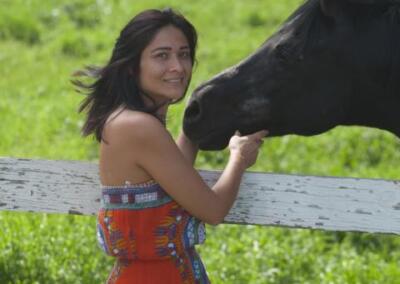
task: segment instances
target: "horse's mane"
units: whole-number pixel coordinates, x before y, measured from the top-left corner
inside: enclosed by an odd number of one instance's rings
[[[377,54],[384,65],[388,67],[386,79],[386,95],[390,95],[394,96],[399,91],[400,71],[400,4],[381,1],[375,4],[363,4],[350,2],[346,3],[346,13],[349,17],[349,21],[353,26],[356,32],[365,30],[367,23],[381,25],[381,31],[387,33],[388,43],[382,50],[382,44],[377,41],[371,41],[371,45],[367,47],[376,50],[382,51]],[[335,21],[322,14],[318,0],[308,0],[303,4],[285,21],[284,26],[292,21],[296,21],[296,27],[295,36],[299,39],[295,42],[299,45],[294,48],[297,54],[302,55],[307,54],[307,51],[312,50],[318,43],[319,39],[326,30],[326,26],[333,25]],[[321,22],[325,22],[325,28],[322,27]]]
[[[356,30],[364,28],[366,22],[370,22],[375,20],[379,20],[389,28],[396,28],[396,30],[400,30],[400,4],[382,1],[374,4],[362,4],[349,1],[346,5],[347,14],[350,15],[350,20],[356,29]],[[298,30],[302,32],[298,34],[304,40],[311,44],[321,31],[319,28],[320,26],[318,21],[324,20],[326,22],[334,22],[322,14],[320,7],[319,0],[308,0],[287,18],[283,25],[296,19]]]

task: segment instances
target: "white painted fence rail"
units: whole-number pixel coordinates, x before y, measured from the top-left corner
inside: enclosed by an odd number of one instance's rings
[[[400,234],[400,181],[370,179],[323,177],[257,173],[247,172],[243,178],[238,198],[229,214],[225,219],[225,223],[269,225],[302,228],[308,228],[339,231],[351,231]],[[73,161],[59,161],[0,158],[0,210],[9,210],[39,212],[95,215],[100,205],[100,194],[97,164],[92,163]],[[215,183],[220,173],[200,170],[200,174],[210,187]]]

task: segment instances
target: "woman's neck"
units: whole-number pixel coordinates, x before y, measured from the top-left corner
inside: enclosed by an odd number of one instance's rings
[[[170,100],[160,101],[162,100],[153,100],[146,96],[147,95],[142,95],[144,102],[145,106],[151,108],[155,106],[158,106],[157,111],[156,109],[155,115],[162,121],[164,125],[166,124],[166,120],[168,108],[170,103]]]

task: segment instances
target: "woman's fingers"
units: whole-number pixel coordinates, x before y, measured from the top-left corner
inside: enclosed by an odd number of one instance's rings
[[[262,130],[255,132],[251,134],[245,135],[246,136],[250,138],[262,139],[263,138],[269,134],[268,130]],[[234,134],[234,135],[238,136],[242,136],[239,130],[236,130]]]
[[[241,159],[240,160],[244,163],[247,168],[254,164],[257,158],[260,148],[263,143],[263,139],[269,132],[265,130],[258,131],[248,135],[241,136],[241,133],[237,130],[230,140],[229,145],[230,150],[232,155],[239,155]]]
[[[264,142],[263,141],[262,139],[268,134],[268,131],[266,130],[260,130],[262,131],[258,131],[254,133],[248,135],[248,136],[250,139],[254,139],[256,141],[260,143]]]

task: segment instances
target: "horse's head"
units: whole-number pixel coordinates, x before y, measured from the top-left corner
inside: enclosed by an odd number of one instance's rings
[[[220,149],[226,146],[230,137],[237,129],[246,134],[262,129],[268,129],[271,137],[288,134],[313,135],[326,131],[337,125],[364,125],[385,128],[400,135],[400,126],[391,126],[382,122],[384,112],[400,106],[399,95],[395,95],[394,86],[400,75],[400,49],[400,7],[397,0],[378,1],[368,0],[309,0],[294,13],[273,36],[266,41],[257,51],[238,64],[224,71],[197,88],[191,98],[184,117],[184,130],[189,137],[198,143],[202,149]]]

